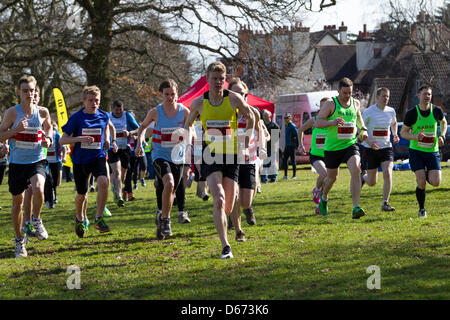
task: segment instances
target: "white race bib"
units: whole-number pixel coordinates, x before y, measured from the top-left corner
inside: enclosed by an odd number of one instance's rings
[[[19,133],[13,137],[16,141],[15,146],[17,148],[23,149],[27,149],[29,150],[38,148],[41,144],[42,138],[42,132],[40,128],[36,127],[28,127],[23,131]]]
[[[435,133],[433,132],[424,132],[422,133],[426,136],[421,140],[423,141],[418,141],[418,146],[424,148],[432,148],[434,147],[435,137]]]
[[[353,138],[354,136],[355,127],[355,123],[353,122],[347,122],[342,126],[338,126],[338,139],[341,140],[349,140]]]
[[[102,129],[100,128],[83,128],[82,131],[82,136],[90,136],[94,138],[94,142],[92,144],[82,143],[81,146],[82,149],[97,149],[97,150],[101,149],[101,137]]]
[[[207,142],[219,142],[230,141],[231,139],[231,121],[229,120],[207,120],[206,122],[207,132],[206,136],[207,140]]]

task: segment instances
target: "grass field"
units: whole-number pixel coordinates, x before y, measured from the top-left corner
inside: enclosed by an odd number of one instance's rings
[[[264,184],[253,204],[258,225],[249,227],[243,218],[243,227],[248,239],[245,243],[236,243],[233,230],[228,233],[235,259],[220,260],[221,247],[212,219],[212,201],[204,202],[195,196],[194,187],[188,190],[186,204],[192,223],[185,225],[177,224],[175,211],[172,225],[173,237],[162,241],[156,241],[154,220],[156,205],[153,183],[147,180],[147,188],[140,187],[135,193],[136,201],[126,203],[125,208],[116,208],[110,192],[108,206],[113,214],[107,221],[111,229],[111,233],[99,234],[91,224],[89,236],[79,240],[74,231],[74,184],[63,182],[58,191],[59,202],[54,210],[43,209],[43,220],[50,237],[41,243],[34,237],[27,246],[28,258],[14,259],[14,234],[10,215],[11,200],[6,181],[0,187],[0,204],[3,208],[0,212],[0,299],[277,299],[450,299],[450,170],[447,163],[443,163],[442,184],[438,189],[427,186],[426,206],[429,218],[418,220],[414,174],[410,171],[395,171],[391,203],[397,210],[392,213],[381,212],[382,175],[374,188],[364,187],[360,204],[368,214],[359,220],[352,220],[348,170],[342,168],[338,180],[330,194],[329,213],[327,217],[315,216],[312,191],[316,177],[306,165],[299,170],[297,180],[280,180],[274,184]],[[80,267],[81,290],[69,290],[67,286],[67,268],[72,265]],[[367,268],[373,265],[380,267],[381,289],[367,289]],[[90,219],[94,219],[94,193],[90,193],[88,212]]]

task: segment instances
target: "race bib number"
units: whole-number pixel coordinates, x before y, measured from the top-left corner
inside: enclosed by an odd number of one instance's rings
[[[167,148],[172,148],[184,140],[184,138],[181,134],[180,136],[176,138],[172,136],[174,132],[181,129],[182,128],[162,128],[161,131],[161,146]]]
[[[116,142],[119,149],[126,149],[128,145],[128,138],[123,130],[122,132],[118,132],[116,135]]]
[[[102,129],[100,128],[83,128],[82,131],[82,136],[90,136],[94,138],[94,142],[92,144],[82,143],[81,146],[82,149],[97,149],[97,150],[101,149],[101,137]]]
[[[342,126],[338,126],[338,139],[341,140],[349,140],[353,138],[354,136],[355,127],[355,123],[351,122],[347,122]]]
[[[324,149],[325,140],[326,136],[326,134],[316,134],[316,149]]]
[[[435,140],[435,136],[434,132],[424,132],[422,133],[426,136],[421,140],[423,141],[418,141],[418,146],[424,148],[433,148],[434,146]]]
[[[231,121],[227,120],[207,120],[206,123],[207,131],[206,138],[207,142],[222,142],[231,140]]]
[[[389,128],[387,127],[375,127],[374,129],[373,127],[372,135],[373,139],[377,141],[387,141],[389,138]]]
[[[37,148],[41,145],[42,137],[42,132],[40,128],[36,127],[28,127],[23,131],[17,134],[12,138],[16,140],[15,147],[17,148],[24,149],[28,149],[28,150]]]

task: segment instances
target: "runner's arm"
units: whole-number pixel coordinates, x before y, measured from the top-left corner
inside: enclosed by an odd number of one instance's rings
[[[315,127],[318,128],[325,128],[331,126],[343,125],[344,124],[344,120],[340,117],[333,120],[327,120],[328,117],[332,115],[334,107],[334,102],[332,101],[326,101],[323,106],[320,110],[316,120],[315,123]]]
[[[14,123],[16,116],[17,118],[17,113],[15,109],[11,108],[6,111],[4,116],[0,125],[0,141],[4,142],[15,135],[16,134],[22,131],[23,131],[23,124],[22,126],[19,122],[19,125],[11,129],[11,128]]]
[[[411,129],[412,128],[406,125],[404,123],[401,130],[401,135],[404,139],[411,140],[420,140],[420,134],[423,139],[423,130],[417,134],[412,134]]]
[[[360,130],[360,140],[363,141],[367,139],[368,139],[368,131],[366,127],[363,119],[361,113],[360,107],[360,103],[359,101],[355,99],[354,103],[355,103],[356,114],[357,116],[356,123],[358,127]]]
[[[439,145],[441,148],[444,144],[447,131],[447,122],[445,117],[443,117],[443,118],[440,122],[440,133],[441,131],[439,138]]]
[[[148,111],[146,117],[139,127],[137,133],[136,146],[135,153],[137,156],[141,156],[142,150],[142,143],[146,128],[149,126],[152,121],[157,121],[157,108],[152,108],[152,109]]]
[[[313,118],[312,118],[308,120],[298,129],[299,134],[299,138],[300,152],[301,150],[305,151],[303,140],[303,132],[313,127],[315,122]]]

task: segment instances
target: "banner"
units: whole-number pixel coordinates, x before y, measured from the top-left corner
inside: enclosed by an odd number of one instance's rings
[[[62,93],[60,89],[58,88],[53,88],[53,92],[56,106],[57,117],[58,121],[58,129],[61,135],[63,134],[62,130],[62,126],[66,124],[68,120],[68,116],[65,101]],[[70,154],[66,154],[66,163],[63,165],[73,168],[73,164],[71,160]]]

